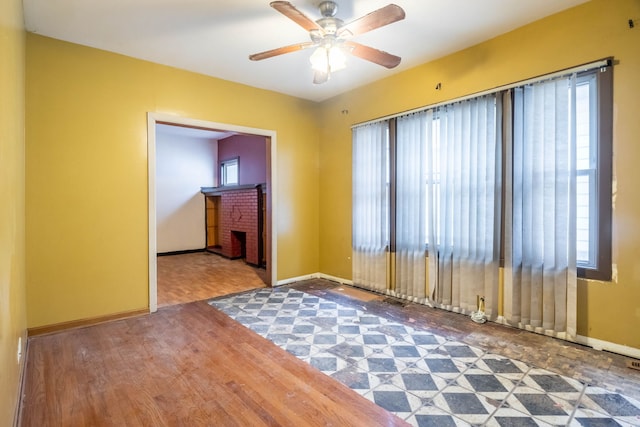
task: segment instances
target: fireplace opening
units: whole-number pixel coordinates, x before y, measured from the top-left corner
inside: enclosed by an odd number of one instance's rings
[[[231,258],[234,259],[243,258],[241,259],[246,259],[246,232],[231,230]]]

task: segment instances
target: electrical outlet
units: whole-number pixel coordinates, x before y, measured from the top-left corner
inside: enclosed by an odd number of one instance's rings
[[[18,340],[17,356],[17,360],[18,364],[21,362],[22,350],[22,339],[20,336]]]

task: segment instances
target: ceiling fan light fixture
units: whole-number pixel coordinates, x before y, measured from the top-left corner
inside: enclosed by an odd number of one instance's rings
[[[310,58],[310,62],[313,70],[321,72],[335,72],[346,68],[346,56],[339,47],[335,46],[326,47],[324,46],[319,46],[313,53]]]
[[[314,72],[314,84],[325,83],[333,72],[346,68],[346,55],[349,54],[390,69],[399,65],[401,58],[378,49],[349,40],[352,37],[357,36],[401,20],[405,18],[405,11],[394,3],[373,11],[346,24],[340,19],[336,17],[337,5],[333,0],[320,1],[319,8],[322,17],[314,21],[299,10],[288,1],[282,0],[273,0],[269,5],[297,24],[308,32],[311,40],[307,42],[294,44],[249,55],[250,60],[257,61],[288,53],[310,48],[316,48],[310,58],[311,65]]]

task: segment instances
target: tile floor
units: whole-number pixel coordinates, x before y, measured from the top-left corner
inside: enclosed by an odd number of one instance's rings
[[[596,387],[583,384],[579,381],[481,350],[460,342],[351,307],[289,288],[261,289],[209,301],[211,305],[372,401],[415,426],[582,426],[640,426],[640,401]]]

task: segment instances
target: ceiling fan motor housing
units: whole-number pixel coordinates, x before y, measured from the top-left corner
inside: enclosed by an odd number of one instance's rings
[[[338,6],[335,2],[331,1],[322,1],[319,5],[318,7],[322,16],[325,17],[332,17],[336,15],[337,14]]]
[[[322,29],[325,35],[334,35],[337,31],[344,23],[341,19],[335,17],[338,7],[336,3],[332,1],[323,1],[318,5],[322,18],[315,21]]]

